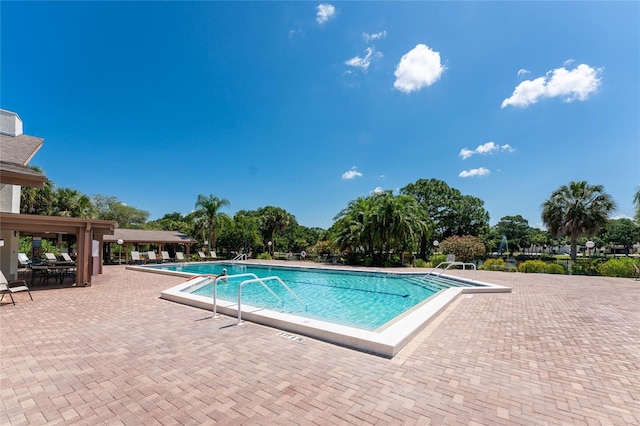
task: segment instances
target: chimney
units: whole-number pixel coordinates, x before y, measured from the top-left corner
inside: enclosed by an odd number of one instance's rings
[[[15,113],[10,111],[0,109],[0,134],[8,135],[14,137],[19,136],[23,134],[23,125],[22,121],[19,116]]]

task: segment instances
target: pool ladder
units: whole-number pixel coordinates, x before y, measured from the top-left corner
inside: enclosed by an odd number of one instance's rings
[[[216,277],[213,282],[213,302],[212,315],[215,319],[217,315],[217,285],[219,281],[226,281],[229,279],[234,279],[246,277],[251,278],[241,282],[238,287],[238,314],[237,325],[240,325],[241,321],[241,314],[242,310],[241,301],[242,287],[247,284],[256,283],[260,284],[281,303],[284,304],[283,300],[264,282],[269,281],[276,281],[282,285],[295,299],[303,305],[306,312],[307,308],[306,304],[279,276],[273,276],[262,278],[257,277],[254,273],[243,273],[245,274],[225,275]]]
[[[476,277],[476,265],[473,263],[468,263],[456,261],[446,261],[440,263],[427,274],[431,275],[435,275],[439,277],[441,275],[446,271],[453,266],[462,266],[463,270],[463,278],[465,275],[467,266],[472,266],[474,273],[474,281]],[[434,271],[442,267],[443,269],[439,274],[434,274]]]

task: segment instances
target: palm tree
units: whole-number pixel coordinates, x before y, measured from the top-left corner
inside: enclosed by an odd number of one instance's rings
[[[285,210],[281,208],[270,206],[268,206],[263,208],[261,212],[263,216],[263,234],[270,235],[272,243],[272,249],[275,253],[275,236],[287,228],[292,221],[291,215]]]
[[[231,203],[226,199],[221,199],[213,195],[206,196],[199,193],[195,206],[203,216],[207,224],[207,228],[209,232],[209,237],[210,247],[216,247],[217,232],[217,228],[224,223],[230,223],[231,219],[227,214],[217,212],[222,207],[227,206]]]
[[[604,192],[603,185],[589,185],[586,181],[572,182],[562,186],[552,193],[551,197],[543,203],[542,220],[554,236],[566,236],[570,237],[571,255],[571,260],[576,261],[577,241],[582,234],[593,235],[602,226],[606,224],[610,213],[617,207],[611,196]]]

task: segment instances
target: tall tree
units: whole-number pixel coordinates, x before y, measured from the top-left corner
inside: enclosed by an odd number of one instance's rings
[[[150,214],[148,211],[138,209],[121,202],[116,196],[94,195],[93,203],[98,211],[98,218],[106,220],[114,220],[118,222],[120,228],[141,228],[146,222]]]
[[[96,218],[97,214],[97,210],[88,196],[74,189],[68,188],[60,188],[55,193],[56,206],[55,207],[55,214],[58,216],[82,218]]]
[[[623,218],[622,219],[612,220],[607,224],[603,237],[604,241],[611,244],[619,244],[624,246],[625,254],[628,254],[634,243],[636,243],[640,237],[640,225],[639,225],[631,219]]]
[[[577,240],[582,234],[593,235],[602,226],[606,224],[610,213],[616,208],[616,204],[609,194],[605,193],[603,185],[590,185],[585,181],[571,182],[568,185],[564,185],[554,191],[549,199],[543,203],[542,220],[554,236],[568,236],[570,240],[571,254],[571,259],[575,261],[577,254]]]
[[[413,197],[406,195],[394,196],[391,191],[385,191],[366,197],[361,197],[353,201],[334,218],[335,244],[342,250],[356,251],[363,250],[366,255],[379,256],[384,261],[391,252],[400,252],[406,250],[415,251],[421,236],[429,236],[430,230],[426,215]]]
[[[530,242],[529,235],[530,237],[528,221],[520,215],[513,216],[503,216],[495,226],[495,231],[498,236],[506,236],[509,246],[513,248],[516,246],[523,248],[529,246]]]
[[[409,184],[401,189],[401,193],[414,197],[426,214],[427,218],[432,224],[433,238],[441,240],[453,235],[471,235],[478,236],[489,231],[489,214],[484,208],[484,202],[476,197],[462,195],[459,190],[449,187],[445,182],[435,179],[421,179],[413,183]],[[420,243],[420,256],[425,257],[429,245],[426,237],[422,236]]]
[[[209,241],[211,245],[210,247],[216,248],[217,230],[222,224],[231,222],[231,218],[225,213],[218,213],[219,209],[230,204],[228,200],[223,198],[219,198],[213,195],[206,196],[202,194],[199,194],[196,202],[195,207],[201,211],[206,221],[209,234]]]
[[[24,214],[49,215],[54,215],[55,197],[55,193],[53,181],[47,180],[44,183],[42,188],[28,187],[23,187],[21,191],[20,213]],[[36,166],[28,166],[36,172],[43,173],[42,169]]]
[[[267,206],[257,210],[262,217],[262,224],[261,228],[264,238],[272,242],[272,250],[275,251],[275,237],[279,234],[293,222],[295,222],[295,218],[284,209],[277,207]]]

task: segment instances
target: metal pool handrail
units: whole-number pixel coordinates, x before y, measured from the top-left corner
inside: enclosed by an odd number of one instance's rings
[[[253,273],[242,273],[244,274],[226,275],[222,275],[215,278],[213,285],[213,301],[212,316],[214,319],[217,315],[217,285],[218,281],[222,280],[226,280],[230,278],[253,277],[251,278],[258,279],[257,275]]]
[[[463,277],[465,276],[466,268],[469,265],[473,267],[474,273],[474,281],[476,277],[476,265],[473,263],[469,263],[454,261],[446,261],[439,264],[428,273],[429,275],[433,275],[433,271],[434,271],[439,268],[443,265],[447,265],[437,276],[441,275],[447,270],[453,266],[462,266],[463,268]]]
[[[250,280],[246,280],[241,283],[238,288],[238,318],[237,325],[240,325],[241,321],[241,295],[242,287],[246,284],[258,282],[281,302],[283,300],[273,292],[264,282],[270,280],[276,280],[297,300],[305,307],[305,312],[307,309],[307,305],[294,291],[288,286],[284,282],[280,277],[276,276],[269,276],[271,277],[260,278],[256,277],[256,278]]]

